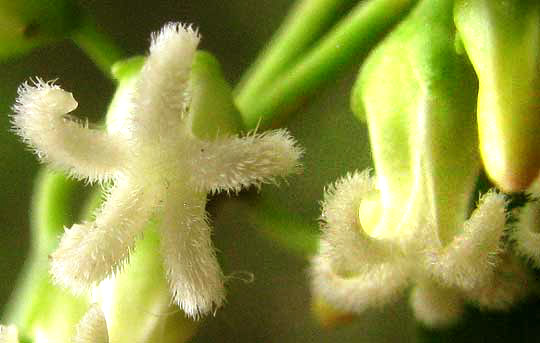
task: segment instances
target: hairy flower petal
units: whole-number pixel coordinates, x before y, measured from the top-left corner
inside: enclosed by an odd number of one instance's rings
[[[353,269],[365,264],[374,263],[387,259],[389,255],[398,254],[399,248],[394,244],[384,239],[375,238],[370,236],[362,225],[359,210],[363,201],[373,201],[369,197],[376,192],[375,183],[368,170],[361,173],[357,172],[348,175],[340,179],[326,189],[322,212],[322,239],[327,247],[320,252],[328,257],[335,264],[339,263],[342,268]]]
[[[109,343],[108,331],[106,321],[103,313],[99,306],[95,304],[90,307],[77,326],[75,336],[72,343]]]
[[[253,133],[243,137],[220,138],[211,142],[205,142],[201,144],[199,158],[192,161],[194,168],[198,168],[198,173],[193,173],[191,176],[198,189],[205,192],[215,193],[223,191],[238,193],[241,189],[254,185],[258,187],[264,183],[275,183],[276,177],[282,177],[300,170],[299,160],[302,155],[302,149],[297,146],[295,141],[286,130],[280,129],[257,134]]]
[[[124,156],[119,142],[112,136],[107,135],[105,131],[89,129],[87,124],[66,116],[66,114],[76,109],[78,104],[70,93],[63,90],[52,82],[45,82],[39,78],[32,83],[25,83],[19,87],[17,101],[13,108],[14,112],[12,119],[14,130],[35,152],[41,160],[67,172],[76,178],[85,179],[91,182],[98,181],[103,181],[114,177],[118,172]]]
[[[140,74],[132,97],[133,105],[133,128],[138,136],[138,143],[145,144],[155,144],[156,138],[173,130],[178,130],[182,123],[179,119],[183,116],[186,104],[190,101],[187,93],[191,68],[195,52],[200,39],[199,34],[189,26],[178,23],[168,23],[159,32],[152,35],[152,41],[149,55]]]
[[[492,191],[484,195],[480,200],[478,207],[464,224],[464,231],[455,237],[451,243],[440,251],[427,255],[427,267],[429,271],[445,284],[449,286],[454,285],[463,289],[471,289],[485,284],[491,277],[497,264],[497,256],[501,250],[501,239],[504,232],[506,217],[505,209],[506,203],[503,195]]]
[[[78,293],[82,293],[120,269],[129,257],[129,253],[134,247],[136,239],[141,233],[150,216],[152,203],[134,184],[126,180],[122,181],[119,180],[112,190],[108,198],[96,215],[96,221],[80,224],[76,224],[65,232],[57,249],[52,255],[51,272],[56,282],[73,290]]]
[[[223,137],[211,142],[201,140],[190,128],[190,78],[193,61],[200,38],[196,30],[179,23],[170,23],[152,37],[150,52],[138,77],[131,79],[113,108],[107,131],[90,130],[87,126],[77,124],[61,116],[77,107],[71,95],[51,83],[37,82],[35,87],[25,85],[21,88],[19,101],[15,107],[14,124],[25,141],[45,156],[44,160],[93,181],[111,178],[113,186],[105,203],[96,213],[95,221],[75,225],[66,231],[57,250],[52,255],[51,272],[56,282],[78,292],[86,291],[120,270],[127,261],[137,239],[153,215],[160,224],[162,252],[173,301],[192,317],[197,318],[220,307],[224,301],[223,275],[216,258],[205,210],[206,194],[221,191],[236,192],[251,185],[259,186],[299,170],[298,160],[303,152],[284,129],[260,134],[249,134],[244,137]],[[43,128],[53,133],[42,134]]]
[[[311,271],[312,283],[312,289],[315,296],[319,296],[333,306],[342,311],[349,312],[360,313],[370,307],[382,306],[396,300],[407,287],[409,274],[406,263],[395,263],[395,261],[390,261],[369,267],[355,275],[348,277],[337,274],[330,261],[323,256],[320,255],[313,258]]]
[[[211,312],[222,305],[225,295],[222,272],[217,261],[211,239],[211,230],[207,222],[205,208],[206,194],[190,194],[186,192],[178,191],[170,194],[165,208],[161,225],[161,237],[162,253],[164,257],[167,274],[174,302],[180,306],[189,316],[196,318]],[[193,200],[198,197],[198,201]]]

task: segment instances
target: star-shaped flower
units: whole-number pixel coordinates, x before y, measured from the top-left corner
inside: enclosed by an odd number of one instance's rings
[[[37,81],[20,87],[13,120],[17,133],[34,149],[41,160],[89,182],[113,180],[105,202],[96,214],[95,221],[76,224],[65,232],[57,249],[52,255],[52,275],[57,282],[79,292],[86,290],[119,271],[128,258],[145,226],[152,217],[158,219],[161,237],[161,249],[173,299],[188,315],[195,317],[205,314],[222,305],[224,298],[223,276],[215,255],[205,208],[207,194],[221,191],[236,192],[251,185],[259,186],[298,170],[301,150],[285,130],[277,130],[259,134],[252,133],[244,137],[222,135],[211,141],[201,140],[194,135],[190,126],[190,71],[199,39],[198,33],[191,28],[173,22],[153,36],[149,55],[135,85],[126,110],[110,120],[106,131],[93,129],[65,115],[78,107],[72,95],[50,82]]]
[[[450,243],[443,245],[437,233],[437,227],[428,213],[419,213],[426,208],[426,197],[417,192],[409,204],[404,204],[403,217],[391,219],[391,212],[384,210],[374,178],[366,172],[349,175],[330,186],[326,193],[322,214],[323,232],[318,255],[313,259],[312,282],[314,293],[344,312],[361,313],[369,307],[381,306],[395,300],[408,286],[414,285],[411,302],[418,319],[431,326],[442,326],[453,322],[461,315],[465,300],[487,308],[505,309],[527,294],[530,290],[526,285],[532,281],[519,263],[503,250],[504,245],[502,239],[506,223],[505,198],[502,194],[490,191],[481,198],[477,208],[463,224],[461,233],[457,234]],[[387,227],[390,222],[395,223],[399,228],[394,232]]]

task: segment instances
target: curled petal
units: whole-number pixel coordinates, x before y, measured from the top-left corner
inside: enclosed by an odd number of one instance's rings
[[[12,325],[7,326],[1,325],[0,326],[0,343],[19,343],[18,335],[18,331],[16,327]]]
[[[357,172],[350,174],[331,185],[326,190],[325,199],[322,205],[322,246],[321,253],[329,259],[343,272],[347,270],[354,272],[360,266],[370,263],[377,264],[398,254],[399,249],[388,241],[371,237],[364,226],[371,223],[379,218],[361,220],[359,213],[361,206],[378,207],[378,196],[373,201],[372,196],[377,194],[374,180],[369,174],[369,170],[361,173]],[[365,216],[369,215],[377,217],[377,207],[370,213],[363,213]]]
[[[104,131],[91,129],[86,124],[65,116],[78,106],[71,93],[65,91],[51,82],[45,82],[37,78],[33,84],[26,83],[19,87],[17,101],[13,108],[12,123],[15,131],[36,153],[44,161],[50,163],[53,167],[65,170],[73,176],[80,179],[87,179],[91,182],[102,181],[112,178],[117,174],[122,163],[123,152],[119,141]]]
[[[188,315],[196,319],[203,315],[210,313],[221,306],[225,297],[222,271],[217,261],[214,248],[211,239],[211,230],[207,222],[205,210],[206,194],[191,194],[191,198],[184,192],[174,192],[167,202],[171,206],[166,206],[161,225],[161,244],[169,283],[174,302]]]
[[[408,266],[403,262],[390,261],[373,266],[357,272],[354,276],[346,277],[338,274],[332,266],[330,261],[324,256],[318,255],[312,261],[311,273],[312,281],[312,289],[315,296],[322,298],[337,309],[341,311],[359,313],[364,311],[370,307],[377,307],[382,306],[393,301],[406,289],[408,282]]]
[[[200,191],[215,193],[224,190],[228,192],[237,192],[252,185],[259,186],[264,183],[275,183],[276,178],[297,172],[301,169],[299,162],[303,152],[297,145],[295,141],[285,129],[265,132],[261,134],[250,134],[245,137],[235,137],[218,139],[211,142],[204,142],[199,150],[199,157],[192,162],[195,171],[192,175],[193,182]]]
[[[134,248],[135,242],[148,220],[152,210],[152,201],[141,192],[133,189],[134,185],[125,180],[119,180],[112,190],[110,195],[97,214],[95,221],[81,224],[76,224],[65,232],[56,251],[52,254],[51,271],[55,282],[68,288],[77,293],[82,293],[120,269],[129,257],[130,251]]]
[[[168,23],[159,32],[152,35],[152,41],[149,55],[136,84],[133,96],[133,110],[135,114],[132,118],[135,131],[142,140],[141,144],[154,144],[160,140],[155,137],[161,137],[166,133],[178,128],[189,101],[187,94],[191,69],[195,52],[200,40],[199,34],[191,26],[187,26],[180,23]]]
[[[464,224],[463,232],[456,236],[453,241],[439,251],[429,253],[427,259],[427,268],[439,281],[448,286],[456,286],[466,290],[479,287],[489,281],[493,274],[498,261],[498,256],[501,251],[501,239],[504,232],[506,220],[505,207],[506,203],[503,195],[490,191],[481,198],[478,207]]]
[[[80,321],[76,328],[76,333],[72,343],[109,343],[108,330],[104,314],[97,304],[90,306],[90,308]]]
[[[441,328],[450,326],[460,319],[464,311],[464,300],[461,294],[456,289],[448,288],[426,280],[417,283],[412,292],[410,302],[416,318],[425,325],[432,328]]]

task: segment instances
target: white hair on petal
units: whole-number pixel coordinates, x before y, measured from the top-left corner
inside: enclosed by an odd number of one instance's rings
[[[199,43],[201,38],[197,28],[195,28],[190,24],[185,24],[178,22],[169,22],[162,27],[159,31],[151,34],[151,42],[150,53],[153,53],[157,50],[162,49],[166,49],[168,42],[172,39],[181,39],[187,42],[196,47]]]
[[[16,132],[36,150],[43,160],[66,170],[75,176],[93,181],[112,179],[114,185],[104,204],[96,213],[95,221],[74,225],[64,233],[58,248],[51,256],[51,273],[55,282],[78,292],[83,292],[120,270],[128,260],[137,239],[153,215],[164,214],[161,230],[161,246],[173,301],[189,315],[195,318],[211,312],[223,304],[225,295],[223,275],[216,258],[205,211],[206,193],[219,191],[236,192],[251,185],[259,186],[298,171],[302,151],[285,129],[259,134],[251,133],[244,137],[228,137],[215,142],[200,141],[192,132],[184,112],[189,110],[189,84],[193,62],[200,37],[194,28],[177,23],[170,23],[153,36],[149,55],[128,96],[122,96],[120,101],[130,103],[117,105],[128,112],[116,116],[114,126],[109,132],[93,130],[65,116],[78,105],[72,96],[55,85],[38,79],[34,85],[25,84],[21,86],[13,120]]]
[[[410,298],[410,303],[416,318],[426,326],[432,328],[443,328],[448,327],[456,323],[461,317],[464,311],[465,304],[463,296],[457,289],[449,288],[439,285],[432,281],[426,280],[424,281],[418,281],[412,291]]]
[[[324,200],[322,204],[321,226],[322,230],[321,242],[324,242],[324,248],[319,252],[328,257],[335,265],[339,263],[341,269],[353,270],[364,264],[379,263],[386,259],[393,259],[392,255],[398,255],[400,249],[390,241],[371,237],[361,225],[359,211],[362,201],[373,193],[377,192],[374,178],[370,176],[370,170],[348,174],[326,188]]]
[[[157,33],[152,34],[152,41],[149,55],[140,74],[134,90],[133,103],[133,111],[137,114],[131,118],[133,129],[138,132],[139,139],[144,141],[139,144],[150,144],[165,132],[177,129],[183,123],[180,119],[184,117],[187,99],[191,69],[196,50],[200,40],[198,32],[190,26],[179,23],[168,23]]]
[[[464,230],[451,241],[447,246],[436,252],[428,253],[427,262],[427,269],[441,282],[449,286],[455,286],[465,289],[480,287],[491,279],[499,259],[498,256],[502,250],[501,241],[506,223],[506,214],[505,210],[506,202],[504,196],[494,191],[490,191],[480,199],[478,207],[464,224]]]
[[[94,304],[89,309],[76,327],[76,333],[73,340],[73,343],[109,343],[107,324],[103,313],[98,304]]]
[[[190,317],[197,319],[201,316],[212,312],[223,305],[225,297],[225,291],[223,283],[223,274],[217,261],[214,248],[211,239],[211,230],[207,222],[205,210],[206,194],[190,194],[194,198],[188,199],[189,193],[178,191],[176,201],[168,201],[170,205],[165,207],[160,227],[162,252],[169,282],[174,302]],[[173,204],[180,204],[180,206],[173,206]],[[194,200],[199,197],[199,201]]]
[[[199,158],[192,160],[193,168],[199,171],[191,175],[192,181],[198,189],[204,192],[216,193],[222,191],[237,193],[244,188],[254,185],[259,188],[263,183],[276,183],[276,179],[292,173],[298,173],[301,169],[299,162],[303,152],[286,129],[279,129],[258,134],[252,133],[244,137],[234,137],[220,138],[215,141],[201,141]]]
[[[535,268],[540,268],[540,201],[537,199],[540,194],[538,191],[539,185],[535,184],[532,188],[533,192],[532,195],[533,199],[526,204],[518,213],[517,222],[510,232],[510,239],[514,242],[515,249],[517,253],[531,261]]]
[[[141,233],[150,216],[153,202],[148,198],[143,197],[141,192],[137,191],[129,181],[119,181],[106,201],[97,213],[95,221],[81,224],[76,224],[71,228],[66,230],[57,249],[51,254],[51,273],[56,283],[68,288],[77,293],[85,292],[109,276],[120,270],[129,257],[130,251],[134,248],[136,240]]]
[[[64,170],[78,179],[85,179],[91,182],[107,180],[117,175],[122,154],[114,137],[110,137],[103,131],[89,129],[87,124],[66,115],[77,108],[77,103],[71,93],[65,91],[51,81],[46,82],[39,78],[32,81],[23,83],[18,90],[18,97],[13,108],[14,113],[11,119],[14,132],[21,137],[24,142],[30,146],[41,160],[50,164],[55,168]]]
[[[408,283],[408,268],[405,262],[390,261],[376,265],[367,267],[363,270],[359,271],[354,275],[346,277],[338,274],[333,267],[330,261],[326,257],[319,255],[312,259],[311,268],[311,280],[312,290],[315,296],[319,296],[340,311],[360,313],[371,307],[379,307],[387,304],[397,299],[407,287]]]
[[[491,310],[505,310],[519,301],[523,300],[526,297],[534,290],[538,291],[538,285],[530,273],[515,256],[504,254],[501,258],[501,260],[488,283],[479,286],[465,292],[465,295],[468,300],[483,308]]]
[[[0,325],[0,343],[19,343],[18,335],[18,331],[16,327],[13,325],[3,326],[5,325]]]

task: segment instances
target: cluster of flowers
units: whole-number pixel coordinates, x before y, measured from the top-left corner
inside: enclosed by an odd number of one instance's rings
[[[344,313],[360,313],[368,307],[380,306],[393,300],[412,285],[411,304],[417,318],[428,326],[437,327],[450,325],[460,318],[466,303],[497,310],[506,309],[539,288],[521,256],[538,266],[540,261],[539,203],[538,161],[532,122],[538,123],[538,82],[534,80],[538,67],[538,46],[530,47],[528,51],[519,50],[525,37],[537,38],[540,6],[515,2],[427,0],[420,2],[408,16],[371,54],[363,65],[353,93],[352,106],[357,115],[367,119],[377,176],[356,172],[338,181],[327,190],[322,213],[322,237],[318,254],[313,260],[312,283],[315,295]],[[485,192],[474,207],[476,186],[482,169],[481,160],[486,172],[498,187],[509,192],[524,191],[528,193],[528,202],[522,207],[510,205],[509,197],[493,189]],[[509,53],[523,60],[523,64],[516,68],[514,60],[505,58]]]
[[[351,173],[327,188],[322,213],[322,234],[318,254],[312,259],[312,286],[315,297],[344,312],[362,313],[367,307],[387,304],[412,285],[411,303],[418,319],[430,326],[445,326],[460,318],[467,301],[491,309],[505,309],[527,296],[535,288],[534,279],[517,255],[524,255],[540,267],[540,235],[537,231],[540,205],[534,200],[540,193],[540,183],[531,182],[538,174],[538,166],[518,162],[530,155],[537,161],[533,135],[526,136],[523,144],[507,137],[506,118],[524,118],[519,113],[539,107],[535,100],[536,80],[526,80],[512,90],[512,97],[499,96],[507,90],[503,83],[493,82],[517,71],[496,52],[479,49],[487,40],[496,42],[507,37],[499,32],[501,22],[510,23],[516,33],[538,27],[534,15],[520,23],[517,6],[506,10],[480,1],[425,0],[420,3],[371,55],[364,64],[353,93],[353,110],[368,122],[377,177],[368,171]],[[217,261],[205,208],[208,194],[220,192],[235,193],[299,171],[302,151],[285,129],[239,136],[223,132],[203,139],[194,132],[192,67],[200,37],[194,29],[173,22],[153,36],[149,55],[122,105],[107,120],[106,130],[92,129],[67,115],[78,106],[72,95],[53,83],[39,80],[21,85],[12,121],[18,135],[33,149],[42,161],[79,179],[105,184],[109,194],[93,220],[67,228],[56,251],[51,255],[51,273],[55,282],[78,293],[86,293],[122,271],[149,221],[156,221],[171,299],[189,316],[196,319],[222,306],[225,296],[223,274]],[[75,342],[96,343],[109,341],[104,313],[94,305],[78,326]],[[483,166],[493,181],[505,191],[528,190],[533,200],[519,208],[510,208],[508,197],[495,190],[485,192],[471,212],[476,184]],[[17,342],[17,331],[12,327],[0,327],[0,343]],[[537,66],[537,51],[529,52],[531,64],[521,69],[526,75]],[[514,137],[523,123],[519,122],[510,132]],[[494,30],[483,30],[476,25],[492,25]],[[512,44],[493,44],[496,50]],[[487,24],[477,16],[488,17]],[[520,40],[510,42],[520,47]]]

